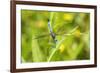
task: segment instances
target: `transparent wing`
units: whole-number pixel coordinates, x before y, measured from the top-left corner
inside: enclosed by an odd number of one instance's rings
[[[44,38],[50,36],[50,34],[41,34],[43,35],[39,35],[34,38],[33,39],[33,40],[36,39]]]
[[[62,34],[56,33],[56,36],[63,36],[61,35],[66,36],[72,35],[76,30],[77,30],[79,26],[74,27],[76,28],[72,28],[74,29],[68,32],[70,33],[66,33]]]

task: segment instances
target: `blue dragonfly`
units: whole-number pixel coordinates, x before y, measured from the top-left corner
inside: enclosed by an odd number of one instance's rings
[[[50,20],[48,20],[48,24],[49,34],[44,34],[37,36],[35,36],[37,37],[32,39],[38,39],[43,38],[49,36],[51,36],[52,39],[55,44],[56,44],[58,40],[57,41],[56,36],[60,35],[61,36],[66,36],[73,35],[70,33],[72,33],[76,30],[77,30],[79,26],[77,26],[72,30],[68,33],[62,34],[56,33],[54,32],[52,27],[50,23]]]
[[[53,31],[53,30],[50,24],[50,21],[48,19],[48,28],[50,32],[50,34],[55,43],[57,42],[56,35]]]

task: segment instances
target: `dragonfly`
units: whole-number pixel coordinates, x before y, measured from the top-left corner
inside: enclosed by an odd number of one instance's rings
[[[57,43],[58,39],[57,41],[56,36],[61,35],[62,35],[62,34],[56,33],[54,32],[52,27],[50,23],[50,20],[48,20],[48,24],[49,34],[44,34],[40,35],[35,38],[32,39],[37,39],[47,37],[48,35],[52,37],[50,38],[52,38],[54,43]],[[68,33],[63,34],[63,35],[64,36],[68,36],[73,34],[70,33],[72,33],[76,30],[77,30],[79,26],[75,26],[77,27],[73,27],[75,28]]]
[[[50,24],[50,20],[48,20],[48,28],[50,32],[50,34],[55,43],[57,42],[56,35],[53,31],[53,30]]]

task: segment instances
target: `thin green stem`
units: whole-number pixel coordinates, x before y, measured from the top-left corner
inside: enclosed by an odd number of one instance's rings
[[[57,44],[56,48],[52,48],[54,49],[52,53],[50,55],[47,61],[48,62],[50,62],[55,53],[58,49],[61,44],[66,38],[65,38],[58,43]]]
[[[54,12],[51,12],[50,15],[50,26],[53,22]]]
[[[50,61],[57,50],[58,49],[52,48],[54,49],[50,56],[49,57],[47,61],[47,62],[51,62]]]

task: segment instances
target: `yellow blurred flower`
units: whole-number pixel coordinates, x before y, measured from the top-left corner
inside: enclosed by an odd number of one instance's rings
[[[71,13],[67,13],[65,14],[64,15],[64,20],[70,21],[73,20],[73,14]]]
[[[75,36],[79,38],[81,34],[80,30],[76,30],[74,33]]]
[[[40,20],[36,22],[36,27],[43,28],[45,25],[44,21],[42,20]]]
[[[64,51],[65,47],[62,43],[59,49],[61,53]]]

